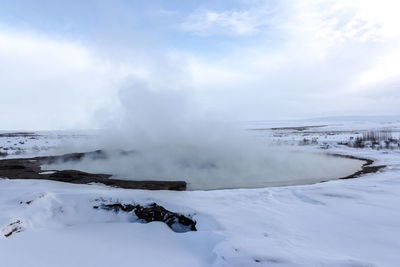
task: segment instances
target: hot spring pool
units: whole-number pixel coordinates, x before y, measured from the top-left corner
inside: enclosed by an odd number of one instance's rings
[[[143,180],[186,181],[188,190],[201,190],[247,188],[308,184],[335,179],[347,176],[361,169],[364,161],[360,160],[334,156],[323,153],[276,150],[265,153],[253,153],[249,151],[245,153],[234,153],[235,151],[224,152],[196,153],[192,150],[189,154],[187,149],[178,149],[174,151],[158,149],[153,151],[126,153],[108,152],[104,158],[85,157],[79,161],[71,161],[41,166],[45,170],[60,170],[73,169],[93,173],[101,173],[112,174],[114,178],[129,180]]]

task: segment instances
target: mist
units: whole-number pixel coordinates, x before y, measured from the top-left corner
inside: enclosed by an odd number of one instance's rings
[[[289,147],[271,146],[243,127],[232,123],[225,122],[202,112],[197,102],[195,93],[188,90],[183,90],[166,88],[160,89],[142,81],[132,80],[122,87],[119,92],[121,107],[113,119],[107,121],[98,136],[74,149],[81,151],[103,149],[108,157],[102,159],[86,157],[78,162],[67,162],[46,166],[47,169],[75,169],[96,173],[108,173],[119,179],[148,180],[182,180],[187,182],[189,189],[210,189],[244,187],[255,187],[309,182],[324,179],[341,177],[359,169],[361,161],[328,157],[318,153],[293,152]],[[338,164],[343,167],[338,170]]]

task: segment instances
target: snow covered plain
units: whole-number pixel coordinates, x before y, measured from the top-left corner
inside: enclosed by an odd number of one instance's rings
[[[354,179],[333,181],[309,185],[267,188],[177,192],[173,191],[152,191],[119,189],[98,185],[77,185],[49,181],[0,179],[0,266],[86,266],[276,266],[400,266],[400,149],[388,149],[354,148],[336,144],[369,129],[391,128],[395,136],[400,128],[400,121],[375,121],[365,118],[360,121],[322,121],[327,126],[302,130],[284,129],[270,129],[271,127],[320,125],[320,121],[281,122],[277,126],[268,122],[257,122],[257,128],[266,129],[257,131],[257,135],[271,143],[283,143],[294,146],[300,150],[319,150],[323,147],[327,152],[351,155],[373,159],[376,165],[388,165],[382,171]],[[175,233],[162,222],[139,223],[132,214],[122,214],[93,208],[99,201],[147,204],[155,202],[172,211],[192,216],[197,222],[197,232]],[[36,139],[29,139],[22,144],[24,151],[17,155],[8,152],[9,157],[34,154],[30,140],[50,153],[52,146],[58,145],[59,138],[46,138],[44,134]],[[7,148],[10,144],[18,148],[21,137],[3,137],[0,146]],[[316,142],[304,145],[303,138],[317,138]],[[5,238],[12,228],[18,228],[17,232]]]

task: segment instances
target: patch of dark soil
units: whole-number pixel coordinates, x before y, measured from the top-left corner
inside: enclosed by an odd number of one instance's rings
[[[307,130],[311,128],[316,128],[325,127],[329,125],[315,125],[313,126],[306,126],[288,127],[283,127],[265,128],[260,128],[250,129],[248,130],[253,130],[257,131],[262,130],[275,130],[273,131],[280,130],[288,130],[303,131]]]
[[[56,156],[39,157],[31,158],[7,159],[0,160],[0,177],[12,179],[39,179],[50,180],[80,184],[99,183],[111,186],[130,189],[164,190],[177,190],[179,191],[186,190],[186,181],[136,181],[128,180],[112,179],[110,174],[101,174],[89,173],[76,170],[68,170],[56,171],[53,173],[42,173],[41,165],[52,163],[59,161],[63,162],[68,161],[78,161],[87,156],[97,158],[103,158],[107,156],[101,149],[93,152],[83,153],[75,153]]]
[[[134,212],[137,217],[142,221],[146,223],[157,221],[163,222],[169,226],[172,230],[176,232],[180,232],[197,231],[196,226],[196,222],[190,218],[184,215],[178,213],[172,212],[157,204],[153,203],[147,206],[136,205],[128,204],[115,203],[113,204],[102,204],[99,206],[93,206],[93,208],[98,209],[102,209],[117,212],[123,211],[124,212]]]
[[[21,225],[21,221],[20,220],[16,220],[8,225],[7,226],[4,230],[3,228],[3,233],[5,237],[9,237],[15,233],[18,233],[23,231],[23,228],[19,225]]]
[[[46,194],[42,194],[40,195],[34,199],[26,201],[20,201],[19,204],[25,204],[30,205],[30,204],[38,199],[42,198],[46,196]]]
[[[3,137],[34,137],[39,136],[39,135],[33,132],[12,132],[10,133],[2,133],[0,134],[0,138]]]
[[[349,155],[335,154],[328,154],[332,156],[346,158],[364,161],[366,162],[362,165],[362,169],[354,173],[344,177],[340,178],[341,179],[347,179],[356,178],[366,174],[373,173],[375,173],[382,169],[386,167],[386,165],[369,166],[375,162],[373,160]]]
[[[386,167],[386,165],[381,165],[377,166],[363,166],[362,170],[358,171],[353,174],[349,175],[345,177],[340,178],[342,179],[347,179],[356,178],[361,176],[365,174],[371,173],[375,173],[382,169]]]
[[[68,182],[73,183],[74,181],[78,181],[78,183],[88,183],[93,182],[93,179],[97,181],[100,181],[108,179],[112,175],[104,174],[96,174],[88,173],[76,170],[62,170],[60,171],[56,171],[55,173],[49,174],[49,177],[57,180],[60,181]]]
[[[27,168],[23,165],[2,165],[1,167],[0,165],[0,170],[22,170]]]

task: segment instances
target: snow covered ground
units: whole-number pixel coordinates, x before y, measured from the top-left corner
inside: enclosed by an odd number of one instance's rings
[[[270,129],[269,128],[310,125],[310,121],[283,123],[258,122],[256,134],[267,142],[291,144],[300,150],[320,150],[374,159],[374,164],[388,166],[379,172],[351,180],[339,180],[303,186],[185,192],[115,189],[103,185],[74,185],[54,181],[0,179],[0,266],[346,266],[346,267],[386,266],[386,267],[400,267],[400,149],[355,148],[337,144],[368,129],[393,128],[393,135],[400,129],[400,121],[323,121],[323,127],[305,129]],[[133,214],[119,214],[93,208],[99,201],[148,204],[155,202],[172,211],[192,216],[197,221],[197,232],[175,233],[162,222],[139,223]],[[35,141],[37,146],[50,147],[58,144],[57,137],[52,144],[42,142],[45,138],[29,139],[24,154],[33,154],[29,140]],[[298,146],[304,138],[318,138],[316,142]],[[8,143],[5,136],[0,142],[18,147],[17,138]],[[12,235],[5,237],[11,230],[18,229]]]

